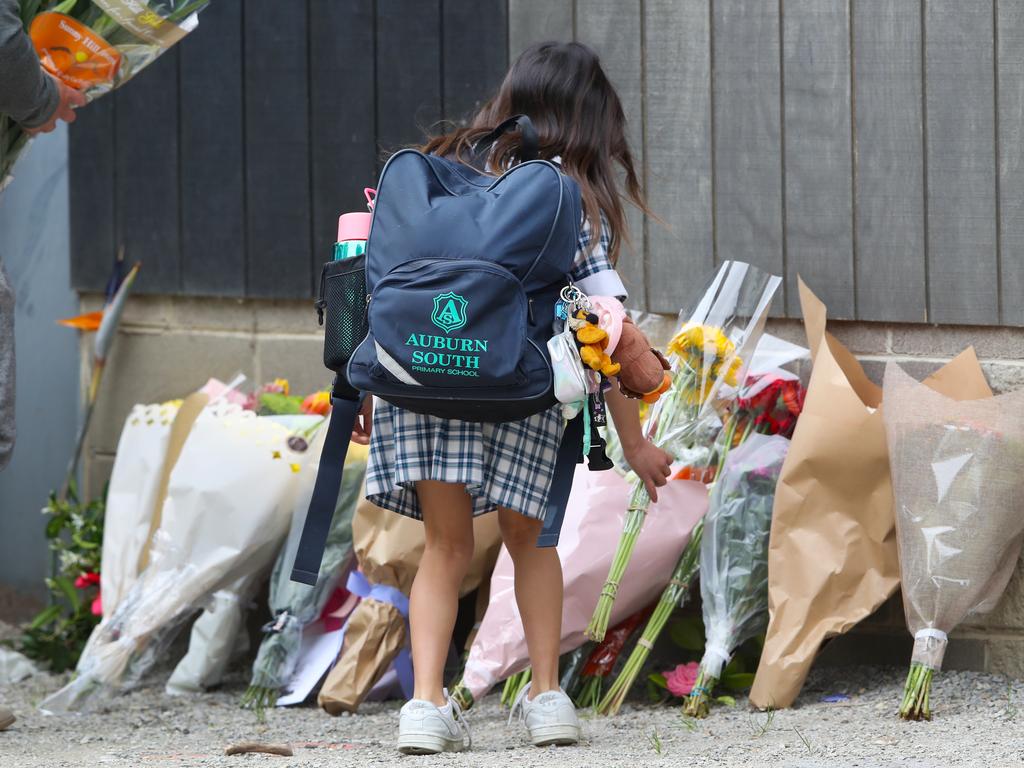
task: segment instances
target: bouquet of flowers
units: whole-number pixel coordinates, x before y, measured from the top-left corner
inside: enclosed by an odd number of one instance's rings
[[[254,662],[250,687],[243,696],[242,705],[259,710],[272,705],[293,674],[299,659],[304,628],[319,619],[341,579],[346,565],[353,557],[352,538],[352,519],[361,496],[368,449],[355,444],[351,445],[346,456],[343,479],[334,516],[328,534],[319,578],[315,587],[291,581],[290,573],[315,482],[326,430],[321,430],[314,439],[306,464],[310,471],[301,479],[293,507],[291,530],[288,541],[278,556],[270,581],[269,605],[274,617],[264,628],[265,635]]]
[[[197,13],[208,4],[207,0],[46,0],[20,0],[21,18],[46,71],[72,88],[79,90],[90,100],[121,86],[196,27],[198,23]],[[28,143],[29,136],[7,116],[0,114],[0,189],[4,185],[20,153]]]
[[[644,435],[688,467],[705,468],[715,465],[715,445],[723,425],[721,414],[726,404],[736,397],[736,389],[745,376],[745,370],[762,334],[769,306],[781,280],[746,264],[726,261],[719,269],[694,309],[681,315],[684,321],[668,346],[672,380],[671,388],[649,409]],[[631,558],[651,501],[644,484],[635,478],[623,531],[612,565],[586,634],[595,641],[603,640],[622,576]]]
[[[735,648],[766,627],[768,615],[768,544],[776,483],[789,447],[789,440],[781,436],[754,435],[731,452],[714,487],[705,520],[700,557],[700,582],[706,642],[696,681],[684,707],[688,716],[706,717],[711,694]]]
[[[904,608],[908,626],[914,637],[913,655],[899,714],[906,719],[931,719],[930,686],[935,672],[941,669],[948,634],[968,615],[991,611],[1006,587],[1020,554],[1024,525],[1020,501],[1024,492],[1021,468],[1024,464],[1024,392],[967,401],[953,400],[914,380],[891,362],[885,371],[883,416],[889,445]]]
[[[212,595],[260,567],[269,568],[287,534],[295,481],[302,468],[298,454],[289,444],[293,432],[272,418],[261,418],[223,401],[205,408],[195,422],[168,479],[167,494],[155,524],[146,566],[108,617],[92,635],[78,663],[76,678],[42,704],[44,710],[56,712],[80,709],[97,691],[130,688],[151,668],[173,631]]]

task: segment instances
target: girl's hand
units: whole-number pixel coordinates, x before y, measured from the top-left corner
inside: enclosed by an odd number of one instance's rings
[[[656,488],[666,485],[668,476],[670,475],[672,458],[670,454],[657,447],[649,440],[643,439],[633,447],[623,447],[625,457],[631,468],[643,482],[652,502],[657,502],[658,498]]]
[[[362,445],[368,445],[370,441],[371,430],[372,426],[373,404],[373,400],[372,396],[367,396],[357,417],[353,429],[351,438],[352,442]]]

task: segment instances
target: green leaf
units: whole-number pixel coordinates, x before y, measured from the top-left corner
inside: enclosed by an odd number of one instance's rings
[[[89,550],[98,549],[100,545],[95,542],[83,540],[81,534],[77,533],[72,536],[72,540],[74,544],[82,549]]]
[[[81,606],[81,602],[79,594],[73,583],[69,578],[62,576],[58,576],[53,581],[55,587],[63,594],[70,604],[73,612],[77,612]]]
[[[660,673],[653,673],[648,676],[648,680],[656,686],[662,689],[667,689],[667,683],[666,679],[664,675]]]
[[[272,415],[292,415],[301,414],[301,409],[302,397],[286,395],[279,393],[264,393],[259,396],[260,407],[260,411]]]
[[[674,620],[670,626],[670,636],[674,644],[685,650],[697,652],[703,651],[705,643],[704,629],[702,621],[696,616],[686,616]]]
[[[720,679],[719,684],[726,689],[734,692],[741,691],[748,689],[753,685],[755,675],[752,673],[733,673],[735,674],[725,675]]]
[[[45,609],[36,616],[29,625],[29,632],[34,631],[39,629],[59,617],[62,608],[58,605],[52,605]]]
[[[47,523],[45,529],[45,535],[47,539],[52,540],[60,536],[64,526],[64,520],[60,517],[52,517]]]
[[[722,675],[723,678],[731,675],[746,672],[745,664],[741,656],[737,654],[731,660],[723,670]]]
[[[715,701],[720,704],[731,707],[736,707],[736,701],[733,697],[725,695],[721,695],[723,696],[716,697]]]

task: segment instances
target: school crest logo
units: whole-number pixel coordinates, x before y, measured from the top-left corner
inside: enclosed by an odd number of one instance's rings
[[[450,291],[434,298],[434,308],[431,317],[432,322],[440,329],[448,333],[463,327],[467,321],[466,314],[468,303],[462,296]]]

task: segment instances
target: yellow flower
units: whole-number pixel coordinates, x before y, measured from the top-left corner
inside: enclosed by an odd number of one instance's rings
[[[280,378],[276,378],[273,383],[275,387],[279,387],[282,394],[286,395],[290,395],[290,385],[287,379]]]
[[[671,341],[668,347],[669,353],[675,355],[690,373],[680,390],[686,402],[691,405],[700,405],[709,397],[716,381],[722,379],[731,386],[736,386],[739,372],[743,363],[735,353],[735,345],[721,329],[713,326],[695,324],[683,328]]]

